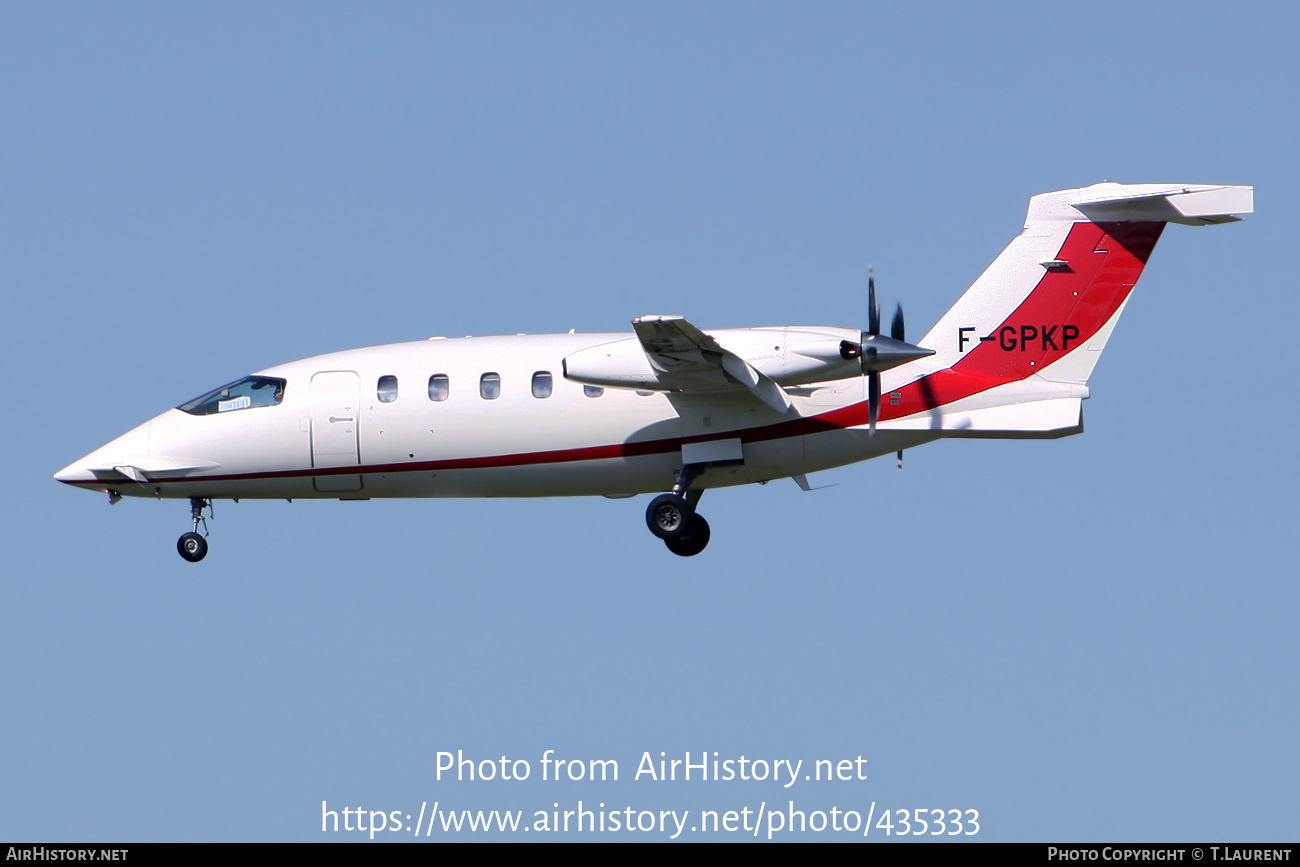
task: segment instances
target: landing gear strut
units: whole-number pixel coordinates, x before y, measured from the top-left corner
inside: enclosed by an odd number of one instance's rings
[[[702,489],[690,490],[690,485],[703,471],[703,467],[695,465],[686,465],[679,472],[672,492],[655,497],[647,508],[646,519],[648,527],[653,534],[664,541],[670,551],[680,556],[693,556],[704,550],[710,538],[710,528],[704,518],[695,512],[695,508],[702,495]]]
[[[208,549],[208,545],[205,538],[208,534],[206,519],[202,513],[204,508],[208,509],[210,515],[214,514],[211,499],[196,497],[190,497],[193,531],[186,533],[179,538],[177,545],[177,550],[184,559],[190,562],[198,562],[206,556]],[[199,535],[198,530],[201,522],[203,526],[203,535]]]

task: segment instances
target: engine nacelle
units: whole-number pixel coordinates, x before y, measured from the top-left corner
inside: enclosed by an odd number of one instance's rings
[[[833,381],[861,375],[860,361],[842,358],[841,343],[846,340],[858,341],[862,334],[857,329],[829,328],[768,328],[730,329],[707,332],[721,347],[741,358],[783,387]],[[668,390],[659,379],[637,337],[631,337],[572,353],[563,360],[564,375],[570,380],[603,387]],[[715,371],[692,373],[700,388],[721,387],[731,383],[719,366]]]
[[[566,378],[585,384],[606,387],[651,390],[664,390],[654,372],[638,339],[633,336],[573,353],[563,359],[563,373]]]

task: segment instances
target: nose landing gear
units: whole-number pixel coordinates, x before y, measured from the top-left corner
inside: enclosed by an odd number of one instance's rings
[[[702,466],[688,464],[679,471],[673,492],[656,496],[647,508],[646,519],[648,527],[655,536],[663,540],[670,551],[679,556],[693,556],[704,550],[710,538],[710,528],[704,518],[695,512],[695,507],[702,495],[702,490],[690,490],[689,485],[704,471]]]
[[[202,513],[204,508],[209,509],[209,515],[214,515],[211,500],[206,498],[190,497],[193,531],[184,534],[178,539],[177,548],[180,555],[189,562],[198,562],[206,556],[208,549],[208,545],[205,538],[208,534],[206,519]],[[203,526],[203,535],[199,535],[198,530],[201,522]]]

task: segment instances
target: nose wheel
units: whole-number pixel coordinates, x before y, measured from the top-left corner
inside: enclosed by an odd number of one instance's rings
[[[197,533],[191,532],[181,536],[177,544],[178,553],[186,560],[192,562],[197,562],[203,559],[206,555],[208,548],[206,540]]]
[[[181,557],[190,562],[198,562],[206,556],[208,549],[206,538],[208,531],[206,519],[203,515],[203,509],[207,507],[210,516],[214,514],[211,500],[206,498],[190,497],[193,531],[184,534],[178,539],[177,550]],[[197,532],[201,523],[203,527],[203,536]]]

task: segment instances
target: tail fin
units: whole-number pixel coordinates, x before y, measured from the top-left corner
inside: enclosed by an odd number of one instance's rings
[[[892,392],[889,415],[911,428],[905,417],[920,413],[915,420],[931,427],[939,409],[945,418],[942,427],[969,436],[1057,436],[1081,430],[1080,401],[1087,396],[1086,381],[1167,222],[1200,225],[1234,221],[1253,210],[1253,188],[1245,186],[1135,185],[1101,184],[1032,197],[1024,229],[919,343],[935,350],[923,389],[919,380]],[[900,381],[914,375],[919,363],[900,370]]]

